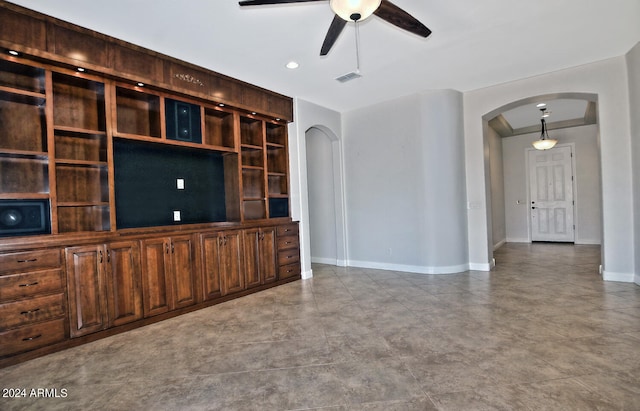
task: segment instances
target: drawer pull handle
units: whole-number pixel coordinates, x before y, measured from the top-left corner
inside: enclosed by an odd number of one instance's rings
[[[289,255],[285,258],[290,259],[294,257],[295,256]]]
[[[292,244],[292,242],[288,241],[284,243],[287,245]]]
[[[290,273],[294,271],[293,269],[290,269],[286,271],[288,272],[286,273]]]
[[[25,263],[36,262],[37,260],[37,258],[35,258],[33,259],[17,260],[18,263]]]
[[[24,338],[23,337],[22,341],[31,341],[39,338],[42,337],[42,334],[38,334],[38,335],[32,337]]]
[[[36,308],[36,309],[25,311],[23,311],[19,314],[23,315],[26,315],[34,313],[40,311],[40,308]]]
[[[29,287],[34,286],[39,284],[40,283],[36,281],[36,282],[28,284],[20,284],[19,287]]]

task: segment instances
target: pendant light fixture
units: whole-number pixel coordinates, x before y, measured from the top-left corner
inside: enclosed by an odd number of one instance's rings
[[[541,133],[540,138],[532,143],[533,147],[538,150],[547,150],[553,148],[557,144],[558,140],[556,139],[551,139],[548,134],[546,122],[544,117],[548,117],[548,113],[546,112],[546,108],[540,108],[541,114],[542,115],[541,122]]]
[[[354,21],[363,20],[372,15],[381,4],[381,0],[330,0],[330,6],[334,13],[346,21]]]

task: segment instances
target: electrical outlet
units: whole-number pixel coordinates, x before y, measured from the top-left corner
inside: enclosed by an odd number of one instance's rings
[[[185,180],[181,178],[177,178],[179,179],[176,179],[176,185],[178,190],[184,190],[185,188]]]
[[[176,221],[181,221],[181,212],[179,211],[173,211],[173,220]]]

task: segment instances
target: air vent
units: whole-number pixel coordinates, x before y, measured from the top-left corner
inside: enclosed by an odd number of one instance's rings
[[[362,75],[358,73],[360,72],[354,71],[341,76],[336,78],[336,80],[342,83],[362,77]]]

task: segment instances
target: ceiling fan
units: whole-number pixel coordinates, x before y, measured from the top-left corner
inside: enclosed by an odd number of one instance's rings
[[[327,55],[348,21],[357,22],[363,20],[374,14],[379,17],[400,28],[425,38],[431,34],[431,30],[408,13],[387,0],[330,0],[330,7],[334,11],[335,15],[326,35],[322,45],[320,55],[323,56]],[[244,0],[239,2],[239,6],[252,6],[323,1],[327,0]]]

